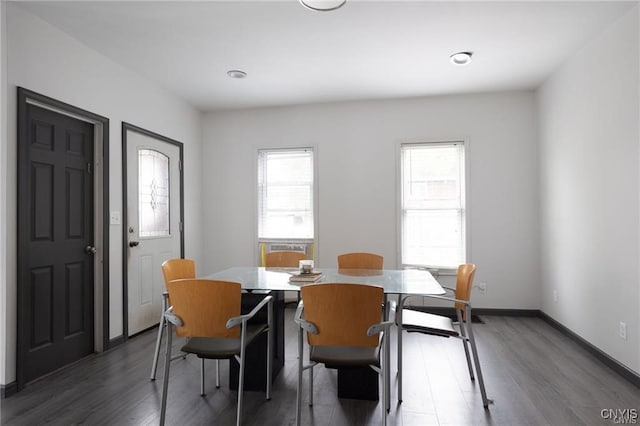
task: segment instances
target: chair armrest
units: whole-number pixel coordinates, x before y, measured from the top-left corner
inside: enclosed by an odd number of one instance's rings
[[[165,311],[164,315],[165,319],[175,326],[179,327],[183,326],[183,322],[179,316],[175,315],[172,311],[173,307],[171,307]]]
[[[471,307],[471,305],[470,301],[458,299],[451,297],[435,295],[424,295],[423,297],[431,298],[441,300],[450,301],[450,302],[463,304],[466,306]]]
[[[434,295],[422,294],[411,294],[403,296],[402,296],[404,301],[403,304],[408,300],[415,297],[429,297],[436,298],[449,297],[447,296]],[[444,286],[441,286],[445,292],[445,294],[448,293],[455,295],[455,288],[448,287]]]
[[[299,325],[299,327],[311,334],[318,334],[317,326],[313,323],[302,318],[303,314],[304,308],[303,300],[299,301],[294,318],[294,322]]]
[[[389,309],[389,317],[386,321],[370,326],[367,332],[367,336],[372,336],[388,330],[391,326],[395,325],[396,303],[395,301],[388,301]]]
[[[250,313],[230,318],[226,323],[226,327],[229,329],[234,327],[238,325],[246,323],[249,319],[253,318],[259,311],[261,309],[268,303],[272,303],[273,296],[267,295],[254,307]]]

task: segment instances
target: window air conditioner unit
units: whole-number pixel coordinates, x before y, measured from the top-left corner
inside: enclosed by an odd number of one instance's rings
[[[264,241],[259,243],[259,253],[262,265],[264,256],[264,254],[276,251],[290,251],[304,253],[308,259],[314,259],[314,245],[313,241],[275,241]]]
[[[303,253],[307,254],[307,250],[308,246],[307,244],[293,243],[271,243],[267,245],[267,252],[278,251],[290,251]]]

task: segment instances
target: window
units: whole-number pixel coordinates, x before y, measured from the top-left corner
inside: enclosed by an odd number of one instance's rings
[[[139,238],[170,236],[169,221],[169,157],[157,151],[148,149],[139,149],[138,154],[138,170],[139,214]]]
[[[463,142],[401,144],[401,261],[403,265],[455,268],[460,264],[465,262],[466,255],[465,218],[465,151]]]
[[[312,240],[314,236],[314,170],[313,151],[310,147],[300,149],[260,150],[258,157],[258,240],[281,239],[301,239]]]

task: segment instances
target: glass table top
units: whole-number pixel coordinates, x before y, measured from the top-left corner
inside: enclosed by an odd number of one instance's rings
[[[204,278],[240,282],[245,290],[274,290],[299,291],[302,285],[311,285],[324,282],[341,283],[355,283],[382,286],[386,294],[442,295],[446,292],[428,271],[415,269],[397,270],[336,269],[320,268],[315,269],[323,274],[318,281],[312,283],[304,282],[290,282],[289,278],[293,275],[298,273],[298,268],[233,267],[202,277]]]

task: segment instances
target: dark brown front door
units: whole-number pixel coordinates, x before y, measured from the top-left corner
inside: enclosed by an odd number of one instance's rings
[[[92,124],[30,104],[26,108],[27,125],[19,144],[18,242],[19,246],[19,357],[19,386],[87,355],[94,351],[94,206],[94,181],[92,173],[94,154],[94,128]]]

